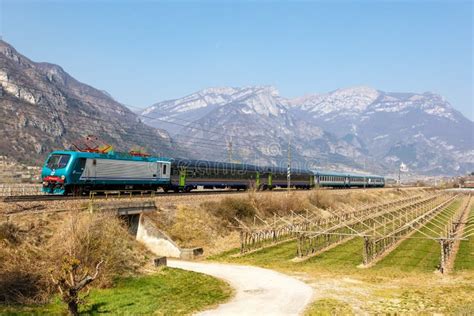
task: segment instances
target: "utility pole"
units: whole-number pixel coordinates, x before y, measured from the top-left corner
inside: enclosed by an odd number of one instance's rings
[[[400,165],[398,172],[398,187],[400,190],[401,184],[401,167]]]
[[[232,138],[230,138],[230,140],[228,142],[228,162],[231,163],[233,162],[233,149]]]
[[[290,191],[291,183],[291,136],[289,136],[288,147],[288,157],[287,174],[287,190]]]
[[[364,190],[366,187],[366,162],[367,158],[365,157],[364,157]]]

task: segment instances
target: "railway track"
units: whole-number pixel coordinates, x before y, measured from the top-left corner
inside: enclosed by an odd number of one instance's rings
[[[102,195],[95,195],[92,199],[110,199],[119,198],[121,199],[134,198],[167,197],[178,196],[187,196],[185,197],[194,196],[208,195],[225,194],[241,194],[247,191],[236,191],[220,190],[218,191],[198,191],[187,193],[168,193],[160,192],[153,194],[135,194],[131,195],[126,193],[120,195],[116,194]],[[92,198],[89,196],[71,196],[49,195],[17,195],[15,196],[10,196],[0,197],[1,201],[6,203],[19,202],[51,201],[62,200],[86,200]]]
[[[213,190],[215,191],[196,191],[185,193],[183,192],[179,193],[167,192],[169,193],[162,192],[158,192],[154,194],[135,194],[131,195],[127,193],[103,195],[95,195],[93,199],[124,198],[164,197],[181,196],[185,196],[187,197],[195,195],[197,196],[204,195],[227,194],[242,194],[250,191]],[[50,201],[63,200],[83,200],[90,199],[90,196],[69,196],[47,195],[41,195],[16,195],[0,197],[0,201],[7,203],[20,202]],[[324,188],[320,190],[324,191],[343,192],[348,190],[352,191],[359,190],[367,190],[394,189],[387,187],[385,188],[362,188],[334,189]],[[287,189],[275,189],[271,191],[260,191],[267,193],[276,193],[287,192]]]

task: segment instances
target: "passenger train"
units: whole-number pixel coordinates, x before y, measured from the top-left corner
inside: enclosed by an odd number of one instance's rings
[[[157,190],[161,188],[165,191],[186,192],[200,188],[208,189],[227,188],[239,190],[253,189],[262,190],[287,187],[287,168],[265,167],[246,164],[242,164],[196,160],[142,156],[120,153],[104,153],[69,151],[54,151],[48,157],[42,169],[43,191],[48,194],[63,195],[71,194],[80,195],[95,190]],[[295,169],[291,169],[291,187],[298,189],[310,189],[316,187],[348,188],[355,187],[384,187],[385,182],[383,177],[372,175],[362,175]]]

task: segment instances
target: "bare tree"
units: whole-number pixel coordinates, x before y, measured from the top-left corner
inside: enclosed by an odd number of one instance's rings
[[[51,274],[50,272],[53,283],[57,287],[62,299],[68,306],[68,310],[71,315],[78,315],[79,305],[89,293],[89,291],[87,291],[86,295],[81,299],[79,295],[81,291],[97,278],[101,266],[104,260],[99,261],[95,268],[95,272],[93,275],[89,275],[89,270],[86,268],[82,268],[80,260],[74,257],[66,256],[63,259],[63,263],[59,274],[56,278],[51,270]]]

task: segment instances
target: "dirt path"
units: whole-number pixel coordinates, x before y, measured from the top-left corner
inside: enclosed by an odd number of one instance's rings
[[[220,305],[215,309],[203,312],[199,315],[297,315],[301,314],[313,297],[313,289],[305,283],[289,276],[270,270],[251,266],[220,264],[218,263],[210,263],[194,262],[174,260],[168,260],[168,266],[207,274],[227,281],[234,289],[236,293],[235,297],[227,303]]]

